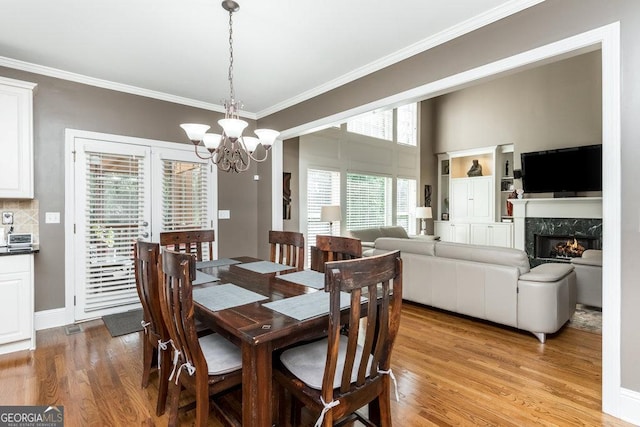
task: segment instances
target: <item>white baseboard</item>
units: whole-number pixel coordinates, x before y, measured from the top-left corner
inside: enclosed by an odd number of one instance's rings
[[[640,425],[640,392],[622,388],[620,390],[620,412],[617,416],[626,421],[636,425]]]
[[[47,329],[55,327],[63,326],[69,323],[66,319],[66,308],[57,308],[59,309],[54,309],[35,312],[34,320],[35,326],[36,331]]]

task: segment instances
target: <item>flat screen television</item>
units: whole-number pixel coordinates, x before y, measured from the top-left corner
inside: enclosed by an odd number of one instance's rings
[[[522,182],[524,193],[570,193],[590,191],[602,191],[602,144],[525,153],[521,153]]]

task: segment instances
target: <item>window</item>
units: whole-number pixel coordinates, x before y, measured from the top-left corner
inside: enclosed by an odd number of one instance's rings
[[[391,178],[378,176],[351,173],[347,174],[346,197],[347,201],[346,216],[346,228],[350,230],[390,225],[392,222],[392,191]]]
[[[316,235],[329,234],[334,234],[338,235],[340,230],[340,222],[333,222],[333,230],[329,230],[329,223],[320,221],[321,206],[330,205],[340,205],[340,173],[335,171],[312,169],[308,169],[307,175],[307,264],[310,264],[310,247],[315,245]]]
[[[207,228],[207,202],[208,198],[207,177],[207,164],[163,159],[162,164],[163,184],[162,199],[162,231],[174,231]]]
[[[417,205],[417,184],[415,179],[409,179],[397,178],[396,213],[396,224],[403,227],[410,235],[416,234],[415,208]]]
[[[417,146],[417,103],[413,103],[397,108],[397,142],[399,143],[413,146]]]
[[[393,141],[393,110],[388,110],[386,111],[375,111],[361,115],[352,119],[347,122],[347,131],[390,141]]]

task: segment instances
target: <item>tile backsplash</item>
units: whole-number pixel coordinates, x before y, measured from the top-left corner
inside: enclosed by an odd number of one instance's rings
[[[13,212],[13,219],[14,233],[33,233],[34,244],[39,242],[39,204],[37,199],[23,200],[0,199],[0,212]],[[5,235],[9,231],[10,225],[6,225],[0,224],[0,227],[3,227],[5,231]]]

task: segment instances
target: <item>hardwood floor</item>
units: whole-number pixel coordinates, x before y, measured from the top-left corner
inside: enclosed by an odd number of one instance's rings
[[[393,370],[397,379],[400,402],[392,401],[394,426],[447,426],[451,425],[514,426],[628,426],[632,425],[601,413],[601,335],[565,327],[543,345],[531,334],[406,303],[403,308],[400,332],[394,350]],[[67,336],[62,328],[38,331],[36,351],[0,356],[0,405],[64,405],[66,426],[137,426],[167,425],[167,416],[155,417],[156,381],[146,389],[140,389],[142,369],[140,332],[113,339],[100,319],[82,324],[82,332]],[[193,424],[194,410],[180,415],[183,425]],[[221,426],[220,422],[212,415],[209,426]],[[312,425],[316,418],[308,413],[305,419]]]

